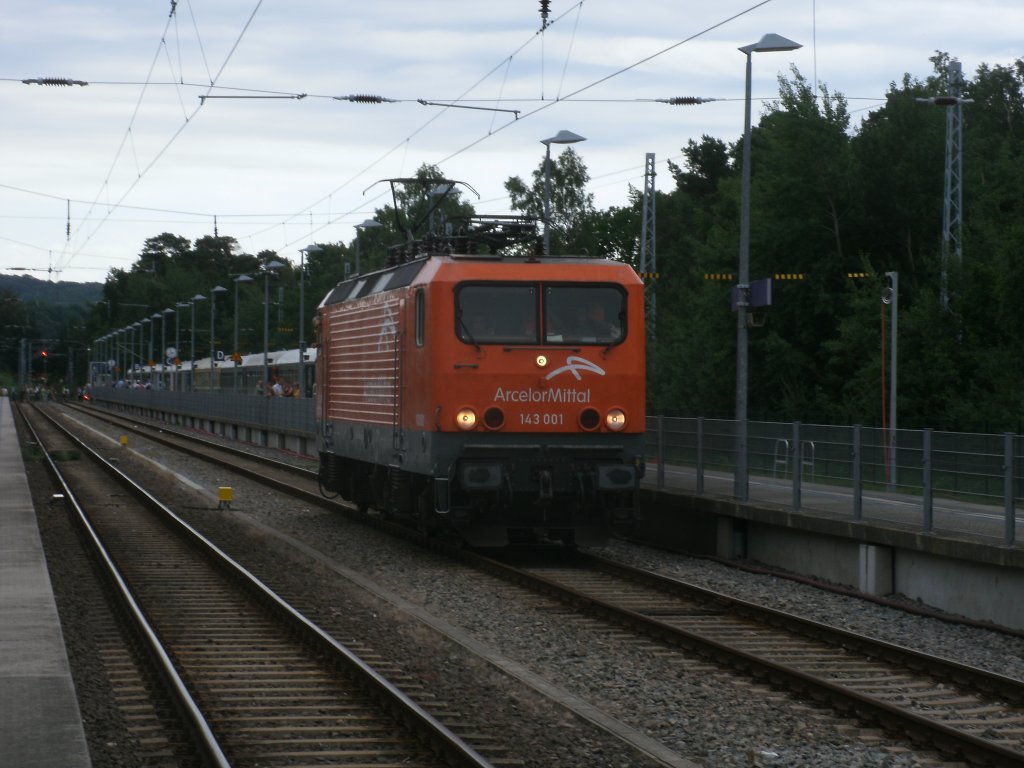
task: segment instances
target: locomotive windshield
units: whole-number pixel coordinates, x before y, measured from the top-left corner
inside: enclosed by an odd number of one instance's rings
[[[531,284],[499,283],[467,284],[460,287],[456,294],[456,320],[458,337],[463,341],[470,343],[534,344],[538,342],[537,323],[538,302],[536,286]]]
[[[473,344],[499,343],[506,344],[548,344],[617,344],[625,338],[626,294],[620,287],[610,284],[552,284],[540,285],[502,282],[464,284],[456,290],[456,332],[461,341]],[[538,326],[542,331],[542,336],[538,336]]]
[[[564,344],[581,344],[585,343],[616,344],[622,341],[625,333],[626,295],[619,287],[611,285],[592,285],[549,285],[544,287],[544,338],[547,343]]]

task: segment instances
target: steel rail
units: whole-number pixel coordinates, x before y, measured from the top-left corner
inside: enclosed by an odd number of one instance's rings
[[[73,518],[85,533],[90,549],[122,608],[126,611],[130,621],[155,665],[179,711],[193,735],[202,755],[209,765],[219,768],[232,768],[230,764],[204,716],[177,671],[169,655],[145,615],[131,590],[59,467],[50,452],[46,451],[38,433],[27,417],[19,410],[23,423],[35,442],[43,451],[47,469],[64,494],[64,502],[73,514]]]
[[[280,616],[299,629],[306,642],[346,669],[365,691],[374,696],[379,703],[429,744],[436,754],[443,756],[451,765],[463,768],[494,768],[489,761],[354,653],[286,602],[254,575],[147,491],[47,414],[42,414],[70,440],[141,501],[161,511],[165,520],[192,543],[243,582]]]

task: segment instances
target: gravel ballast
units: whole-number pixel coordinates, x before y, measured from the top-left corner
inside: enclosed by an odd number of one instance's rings
[[[885,734],[704,662],[673,653],[653,654],[649,642],[614,638],[596,622],[577,618],[513,587],[318,508],[312,508],[193,460],[168,452],[135,438],[132,449],[153,456],[204,490],[192,490],[167,474],[161,480],[167,502],[345,643],[352,639],[398,660],[404,670],[428,684],[437,697],[464,714],[467,722],[506,738],[511,754],[525,765],[590,768],[656,765],[470,654],[456,640],[463,634],[570,694],[587,701],[640,734],[657,740],[697,766],[793,766],[811,768],[858,766],[926,766],[943,764],[934,753],[889,739]],[[1024,679],[1024,642],[1020,638],[919,616],[771,576],[747,573],[712,562],[615,541],[598,553],[748,600],[1010,676]],[[453,641],[337,574],[347,569],[356,572],[382,592],[411,602],[457,631]],[[216,487],[232,484],[236,498],[230,511],[216,510]],[[318,563],[295,546],[283,544],[273,529],[320,553]],[[116,428],[96,423],[93,427],[116,438]]]

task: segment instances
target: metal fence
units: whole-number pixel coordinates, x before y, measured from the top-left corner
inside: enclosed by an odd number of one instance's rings
[[[819,511],[859,520],[879,518],[910,525],[928,534],[940,530],[1001,538],[1007,546],[1015,544],[1015,507],[1024,494],[1021,459],[1024,441],[1021,435],[941,432],[930,430],[898,430],[892,433],[876,428],[790,423],[748,422],[748,475],[745,479],[750,499],[788,505],[793,511]],[[678,487],[700,494],[733,495],[736,466],[736,421],[695,418],[652,417],[647,422],[647,457],[653,466],[657,488]]]
[[[970,533],[1000,540],[1009,547],[1016,543],[1016,505],[1024,496],[1024,437],[1012,433],[996,434],[964,433],[927,430],[898,430],[891,434],[879,428],[748,421],[748,478],[748,500],[786,506],[793,511],[808,511],[856,520],[884,520],[927,533],[942,531]],[[660,489],[671,488],[697,493],[733,497],[736,466],[736,421],[728,420],[651,416],[647,418],[646,459],[652,466],[647,479]],[[183,416],[211,418],[223,423],[294,436],[314,446],[315,424],[313,401],[308,398],[276,398],[242,394],[225,397],[217,393],[102,388],[93,392],[96,398]]]

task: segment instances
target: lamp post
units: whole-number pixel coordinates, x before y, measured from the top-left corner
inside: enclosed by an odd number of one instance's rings
[[[234,280],[235,285],[234,306],[234,326],[233,349],[233,356],[240,356],[239,347],[239,283],[253,282],[253,278],[246,274],[238,275]],[[238,390],[238,372],[237,367],[239,360],[235,359],[236,364],[234,372],[234,381],[236,393]]]
[[[888,432],[886,444],[888,489],[892,491],[897,484],[896,440],[897,420],[897,371],[898,355],[897,351],[898,335],[898,291],[899,273],[895,271],[885,272],[888,284],[882,295],[882,303],[890,307],[890,366],[888,424]],[[883,309],[883,332],[882,337],[883,351],[885,342],[884,321],[884,306]]]
[[[736,468],[734,476],[734,496],[741,501],[747,501],[749,492],[748,463],[748,425],[747,421],[748,371],[748,333],[750,210],[751,99],[752,56],[753,52],[778,52],[795,50],[803,46],[776,34],[768,33],[755,43],[739,48],[746,56],[744,136],[743,141],[741,190],[739,272],[737,307],[737,328],[736,435]]]
[[[355,273],[358,276],[361,272],[360,236],[360,230],[378,228],[384,226],[373,219],[365,219],[362,223],[355,225],[356,233],[356,250]],[[346,279],[349,276],[345,275]]]
[[[211,297],[210,344],[210,374],[209,389],[214,390],[214,363],[216,356],[215,325],[216,303],[216,298],[217,294],[226,293],[228,289],[218,285],[210,289]]]
[[[155,345],[155,334],[156,320],[164,318],[161,312],[156,312],[150,316],[151,323],[150,330],[150,345],[149,358],[148,362],[150,363],[150,382],[152,387],[153,375],[155,371],[155,358],[153,353],[153,349]]]
[[[189,306],[189,302],[176,302],[176,307],[178,311],[175,316],[175,356],[178,361],[175,365],[174,389],[177,391],[180,387],[180,380],[178,374],[180,370],[181,349],[180,340],[180,321],[181,311]]]
[[[271,273],[284,266],[281,262],[273,260],[264,265],[263,270],[265,287],[264,294],[264,333],[262,382],[264,389],[267,385],[269,376],[269,278]]]
[[[205,300],[204,296],[197,294],[190,299],[191,311],[191,330],[190,353],[190,370],[189,391],[195,391],[195,372],[196,368],[195,349],[195,335],[196,331],[195,304],[198,301]]]
[[[161,351],[162,371],[166,374],[168,355],[167,350],[166,327],[167,314],[175,314],[175,310],[171,308],[166,308],[161,312],[162,324]],[[163,377],[162,380],[164,386],[168,386],[169,382],[168,377]]]
[[[127,326],[116,331],[116,336],[120,339],[116,341],[117,353],[117,357],[120,362],[120,375],[119,380],[126,381],[127,377],[128,359],[126,346],[127,338]]]
[[[306,396],[306,385],[305,368],[306,346],[304,335],[305,320],[304,289],[305,255],[322,252],[322,249],[315,244],[310,244],[300,250],[300,302],[298,331],[299,337],[299,357],[298,368],[299,378],[298,385],[301,398]]]
[[[570,144],[585,141],[585,137],[580,136],[570,131],[562,129],[555,136],[541,141],[546,147],[544,171],[544,219],[543,242],[543,252],[545,256],[550,255],[550,234],[551,200],[550,178],[551,174],[551,144]]]
[[[133,374],[136,366],[135,360],[136,354],[141,361],[142,331],[141,333],[142,326],[141,322],[137,321],[131,325],[132,332],[131,341],[131,367],[133,370]],[[139,348],[136,352],[136,338],[138,334],[138,344]]]
[[[149,338],[150,340],[146,356],[142,361],[142,368],[144,372],[152,358],[152,322],[150,317],[146,317],[141,320],[142,326],[140,333],[140,359],[142,356],[142,350],[145,344],[145,328],[148,326],[150,330]]]

